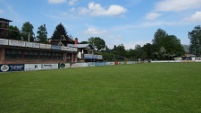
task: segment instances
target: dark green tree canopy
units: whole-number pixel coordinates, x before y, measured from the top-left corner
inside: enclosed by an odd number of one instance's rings
[[[42,26],[38,27],[37,36],[37,41],[41,43],[46,43],[47,41],[47,34],[46,25],[44,24],[45,25],[40,25]]]
[[[168,35],[169,34],[165,33],[167,32],[159,28],[155,33],[154,35],[154,39],[152,40],[153,44],[158,44],[161,38],[162,38]]]
[[[21,40],[21,36],[19,28],[16,26],[14,26],[10,25],[9,28],[9,37],[10,39]]]
[[[200,55],[201,53],[201,49],[200,51],[201,47],[200,49],[201,45],[201,27],[199,24],[197,27],[196,25],[192,31],[188,33],[188,37],[190,40],[190,48],[189,49],[190,53],[194,53],[196,55]]]
[[[57,25],[55,30],[52,36],[52,39],[56,40],[60,40],[61,38],[65,38],[66,40],[69,39],[69,36],[68,36],[65,28],[61,23]]]
[[[34,29],[33,25],[29,22],[25,22],[22,27],[21,34],[21,35],[23,38],[23,40],[28,41],[34,42],[35,38],[34,40],[35,37],[34,36],[33,28]]]
[[[89,44],[89,42],[87,41],[81,41],[80,44]]]
[[[166,55],[167,54],[175,56],[180,56],[184,54],[184,49],[181,44],[180,41],[176,36],[172,35],[167,35],[169,36],[166,36],[162,38],[161,39],[159,42],[160,48],[163,47],[164,47],[166,51]]]
[[[98,51],[106,47],[105,41],[101,38],[99,37],[92,37],[88,39],[89,44],[90,44],[94,46],[98,49]]]

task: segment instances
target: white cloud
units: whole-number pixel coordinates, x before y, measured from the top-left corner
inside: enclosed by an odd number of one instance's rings
[[[149,13],[144,17],[148,20],[154,20],[162,15],[158,13]]]
[[[49,0],[47,1],[51,4],[58,4],[66,2],[66,0]]]
[[[200,7],[201,7],[201,0],[163,0],[157,3],[156,4],[154,11],[159,12],[167,12],[172,11],[177,12],[186,10],[190,9],[194,9]]]
[[[195,13],[191,16],[185,19],[186,20],[192,22],[201,22],[201,11],[199,11]]]
[[[76,0],[71,0],[67,3],[72,6],[73,5],[78,1]]]
[[[93,2],[92,2],[88,4],[88,8],[80,8],[78,9],[80,14],[89,14],[95,16],[99,16],[103,15],[110,16],[118,16],[123,14],[128,10],[123,7],[119,5],[110,5],[108,9],[103,8],[101,5]]]
[[[106,34],[108,32],[105,30],[97,30],[97,29],[93,27],[89,27],[86,31],[84,31],[85,34],[90,35],[99,35]]]
[[[0,14],[4,12],[4,11],[0,9]]]

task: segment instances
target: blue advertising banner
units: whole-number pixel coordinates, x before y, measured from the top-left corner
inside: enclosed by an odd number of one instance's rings
[[[61,46],[53,45],[52,44],[52,49],[55,50],[61,50]]]
[[[2,65],[4,64],[0,65],[0,72],[4,72],[13,71],[24,71],[24,64],[10,64],[6,65],[8,64]]]
[[[95,62],[95,66],[106,66],[106,62]]]

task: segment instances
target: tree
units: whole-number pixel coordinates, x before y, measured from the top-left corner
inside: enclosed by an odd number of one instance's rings
[[[68,36],[65,28],[61,23],[57,25],[55,30],[52,36],[52,39],[57,40],[61,40],[61,39],[63,36],[66,40],[69,39],[69,36]]]
[[[158,29],[155,34],[154,36],[153,43],[153,50],[154,50],[152,54],[156,59],[156,57],[160,59],[173,59],[173,57],[178,56],[180,56],[184,54],[185,52],[181,44],[179,39],[176,36],[172,35],[168,35],[164,30],[160,29]],[[165,52],[161,52],[160,50],[165,50]]]
[[[155,33],[154,35],[154,39],[152,40],[153,44],[158,44],[158,43],[160,40],[162,38],[168,35],[169,34],[165,33],[167,32],[159,28]]]
[[[154,46],[152,44],[148,43],[146,44],[142,47],[142,48],[147,55],[147,56],[149,59],[152,58],[152,53],[154,53]]]
[[[135,48],[136,58],[139,59],[139,58],[143,60],[145,60],[147,58],[147,54],[146,53],[140,45],[136,45]]]
[[[9,37],[10,39],[21,40],[21,36],[19,28],[16,26],[14,26],[10,25],[9,28]]]
[[[126,55],[126,51],[124,46],[125,45],[121,44],[117,46],[116,47],[113,52],[115,55],[121,56],[125,56]]]
[[[41,43],[46,43],[47,41],[47,32],[45,24],[43,26],[42,24],[39,28],[38,26],[37,37],[37,41]]]
[[[169,36],[166,36],[160,39],[158,43],[159,47],[160,47],[159,52],[162,56],[166,56],[166,59],[173,59],[171,58],[177,56],[181,56],[185,53],[184,49],[181,44],[180,41],[176,36],[172,35],[167,35]],[[162,52],[161,51],[161,50],[166,50]]]
[[[29,41],[34,42],[34,37],[35,39],[33,29],[34,29],[33,25],[29,22],[25,22],[22,27],[21,33],[23,33],[21,35],[24,41]]]
[[[90,37],[88,40],[89,44],[90,44],[96,47],[98,51],[106,47],[105,41],[101,38],[99,37]]]
[[[200,55],[201,51],[200,49],[201,41],[201,27],[199,24],[197,27],[196,25],[192,31],[188,33],[188,37],[190,40],[190,45],[189,49],[190,53],[194,53],[196,55]]]
[[[87,41],[81,41],[80,44],[89,44],[89,42]]]

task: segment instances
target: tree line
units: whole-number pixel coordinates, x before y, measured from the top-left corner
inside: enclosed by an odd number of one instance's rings
[[[100,54],[103,55],[104,60],[108,61],[115,60],[167,60],[171,60],[175,58],[173,57],[180,57],[185,54],[185,52],[179,38],[178,38],[174,35],[170,35],[164,30],[160,28],[158,29],[157,29],[153,37],[152,42],[153,43],[148,43],[142,46],[140,45],[135,45],[135,47],[131,49],[126,50],[124,45],[122,44],[116,45],[115,44],[113,48],[109,48],[107,47],[105,40],[99,37],[91,37],[87,40],[85,41],[81,41],[80,44],[89,44],[93,45],[96,49],[96,54]],[[9,35],[10,39],[23,40],[33,42],[47,43],[47,32],[46,25],[44,24],[38,27],[37,34],[35,35],[33,31],[34,27],[33,26],[30,22],[25,22],[22,26],[21,30],[20,31],[18,27],[10,25],[9,28],[10,30]],[[189,53],[193,54],[197,56],[200,56],[201,50],[201,29],[200,25],[194,27],[193,31],[188,32],[188,37],[190,41],[189,49]],[[73,37],[70,35],[68,35],[66,30],[64,26],[60,23],[56,27],[51,38],[60,40],[62,38],[73,41]]]

